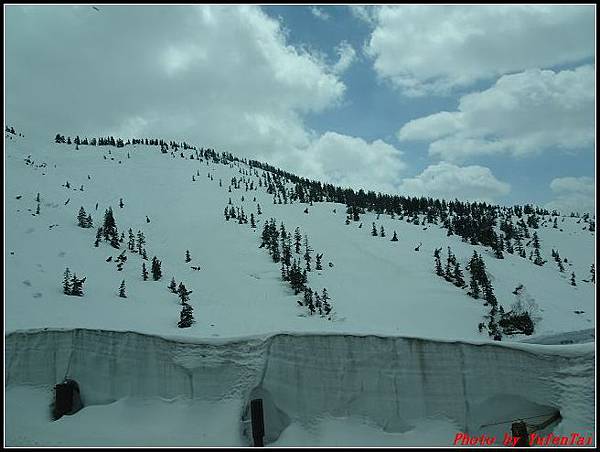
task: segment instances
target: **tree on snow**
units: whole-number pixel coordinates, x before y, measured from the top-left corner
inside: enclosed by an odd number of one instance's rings
[[[123,279],[119,289],[119,297],[123,298],[127,298],[125,290],[125,282]]]

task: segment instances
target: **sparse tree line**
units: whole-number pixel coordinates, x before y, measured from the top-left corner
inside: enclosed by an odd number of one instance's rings
[[[440,252],[441,248],[434,249],[434,266],[436,274],[461,289],[467,289],[467,295],[475,299],[482,299],[485,306],[491,307],[487,316],[488,321],[479,323],[478,328],[481,333],[486,328],[489,336],[498,341],[502,341],[502,335],[522,334],[531,335],[534,331],[534,324],[529,311],[513,309],[505,313],[503,306],[499,305],[486,271],[485,264],[482,257],[475,251],[466,267],[470,273],[470,279],[467,287],[464,276],[457,259],[449,246],[447,252],[446,266],[442,265]]]
[[[178,143],[174,141],[166,141],[162,139],[152,138],[135,138],[124,140],[121,138],[115,138],[112,136],[95,138],[95,137],[88,139],[87,137],[81,138],[77,135],[72,141],[70,136],[65,137],[65,136],[59,133],[55,137],[55,143],[73,144],[77,146],[81,145],[92,146],[111,146],[120,148],[129,145],[150,145],[170,148],[177,151],[180,147],[185,150],[196,148],[185,142]]]
[[[300,228],[296,228],[293,234],[287,231],[283,222],[278,228],[275,219],[271,219],[265,222],[261,236],[261,244],[259,248],[266,248],[271,256],[274,263],[280,263],[281,269],[281,279],[289,284],[295,295],[304,292],[303,301],[296,301],[301,306],[307,307],[310,316],[317,313],[331,321],[332,306],[326,288],[320,293],[307,286],[308,273],[313,271],[313,250],[306,235],[302,236]],[[322,270],[322,253],[314,255],[314,270],[318,271]]]

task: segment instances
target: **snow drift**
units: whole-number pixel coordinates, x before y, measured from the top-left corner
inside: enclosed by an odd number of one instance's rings
[[[181,397],[210,401],[241,400],[240,420],[246,420],[249,400],[257,394],[266,399],[268,407],[265,425],[267,441],[274,441],[290,422],[310,423],[324,416],[360,416],[390,432],[410,431],[418,421],[427,418],[442,418],[453,422],[459,431],[479,433],[483,424],[505,419],[543,414],[558,409],[563,419],[552,431],[568,435],[574,431],[584,435],[594,432],[594,344],[551,346],[523,344],[445,342],[414,338],[346,335],[284,334],[227,341],[188,342],[131,332],[76,329],[20,331],[6,335],[5,387],[24,385],[54,385],[67,377],[78,381],[84,406],[110,403],[125,397]],[[240,421],[240,431],[244,431],[246,423]]]

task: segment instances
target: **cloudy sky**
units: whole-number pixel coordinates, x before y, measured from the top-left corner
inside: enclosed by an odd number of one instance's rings
[[[99,6],[100,12],[89,6],[5,6],[5,106],[7,123],[35,136],[52,138],[59,131],[66,134],[165,137],[263,160],[301,175],[342,185],[412,195],[492,201],[502,204],[531,203],[562,210],[594,211],[595,151],[595,6],[589,6],[276,6]]]

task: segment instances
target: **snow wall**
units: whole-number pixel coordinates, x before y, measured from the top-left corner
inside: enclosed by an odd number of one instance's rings
[[[42,330],[13,332],[5,336],[5,385],[54,385],[67,377],[78,381],[84,406],[109,403],[124,397],[183,397],[202,400],[238,399],[245,402],[239,420],[246,419],[249,400],[257,394],[266,400],[265,436],[270,443],[290,421],[310,422],[322,416],[361,416],[390,432],[408,431],[418,419],[441,417],[454,422],[459,430],[473,434],[485,431],[480,425],[500,419],[510,419],[560,410],[562,421],[552,429],[556,434],[593,434],[595,419],[594,369],[595,353],[594,344],[551,346],[524,344],[445,342],[415,338],[343,335],[285,334],[217,342],[211,341],[186,342],[131,332],[77,329],[73,330]],[[248,423],[241,422],[244,433]]]

